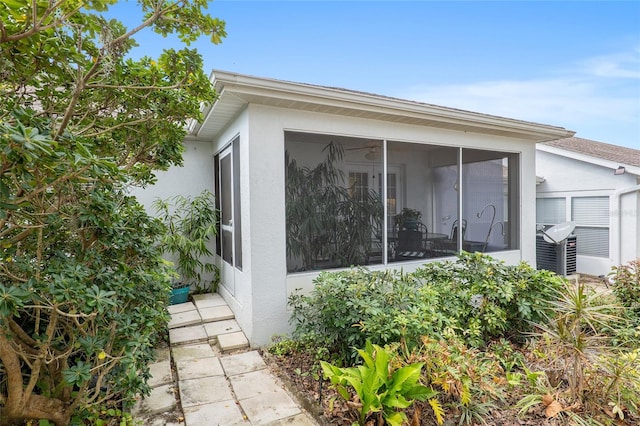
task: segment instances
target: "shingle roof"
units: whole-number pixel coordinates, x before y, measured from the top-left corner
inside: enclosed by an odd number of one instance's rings
[[[544,142],[545,145],[586,155],[619,163],[621,165],[640,167],[640,150],[633,149],[576,137],[572,137],[546,142]]]

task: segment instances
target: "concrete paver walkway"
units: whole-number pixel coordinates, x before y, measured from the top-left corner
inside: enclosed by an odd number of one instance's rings
[[[169,307],[171,318],[169,324],[170,350],[160,351],[157,362],[150,366],[152,378],[148,381],[152,389],[150,396],[140,401],[133,409],[134,418],[150,425],[222,426],[241,425],[290,425],[311,426],[317,424],[290,396],[271,372],[258,351],[249,349],[248,342],[225,301],[217,294],[194,295],[194,301]],[[162,414],[180,409],[183,415],[177,421],[166,421]],[[177,377],[173,377],[171,366],[173,360]]]

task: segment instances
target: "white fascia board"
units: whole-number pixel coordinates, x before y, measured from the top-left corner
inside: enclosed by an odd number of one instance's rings
[[[212,74],[217,91],[232,91],[238,95],[259,96],[291,101],[306,102],[339,108],[350,108],[368,112],[418,118],[479,128],[509,130],[528,135],[541,142],[572,136],[575,132],[559,127],[495,116],[412,101],[328,87],[254,77],[214,70]]]
[[[541,143],[536,145],[536,149],[540,151],[568,158],[574,159],[578,161],[584,162],[615,170],[620,166],[626,167],[624,172],[640,176],[640,167],[625,164],[580,153],[574,151],[551,146]]]

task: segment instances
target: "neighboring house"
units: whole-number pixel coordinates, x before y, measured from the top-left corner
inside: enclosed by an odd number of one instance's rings
[[[214,71],[211,77],[219,98],[204,110],[204,121],[191,125],[187,139],[184,166],[159,175],[157,185],[136,194],[147,207],[155,197],[197,193],[206,188],[215,192],[222,213],[221,230],[216,249],[221,272],[220,292],[234,312],[237,319],[253,345],[266,345],[274,333],[289,331],[287,297],[298,288],[309,292],[320,270],[365,265],[371,269],[397,268],[409,271],[429,260],[453,255],[457,249],[485,251],[511,264],[525,261],[535,265],[535,146],[540,142],[569,137],[573,132],[557,127],[353,91]],[[420,223],[400,225],[395,217],[405,207],[421,212]]]
[[[592,275],[607,275],[613,266],[623,264],[640,257],[640,218],[638,214],[640,203],[640,150],[622,147],[580,138],[571,137],[538,144],[536,156],[536,170],[538,178],[537,193],[537,223],[544,225],[551,225],[569,221],[576,221],[577,272]]]

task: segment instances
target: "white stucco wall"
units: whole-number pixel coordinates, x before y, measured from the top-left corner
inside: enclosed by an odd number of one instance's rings
[[[157,184],[144,188],[133,188],[131,192],[144,205],[148,212],[153,213],[152,203],[157,198],[166,198],[180,194],[184,196],[196,196],[205,189],[213,190],[212,146],[210,142],[185,141],[184,167],[173,167],[164,172],[157,172]]]
[[[382,122],[271,107],[251,105],[249,109],[250,115],[250,156],[249,160],[251,196],[251,242],[253,285],[253,323],[252,343],[259,345],[266,344],[274,333],[287,332],[289,314],[286,308],[287,296],[296,288],[310,289],[316,273],[286,274],[285,210],[284,187],[284,131],[300,131],[443,145],[471,147],[521,153],[520,181],[522,201],[521,250],[498,253],[494,255],[511,263],[516,263],[522,260],[535,264],[535,201],[534,144],[511,139]],[[397,265],[407,271],[416,267],[420,262]]]
[[[241,327],[254,346],[266,345],[275,333],[289,332],[287,297],[295,288],[312,289],[312,280],[318,275],[313,273],[287,274],[286,253],[284,131],[297,131],[381,139],[457,147],[487,149],[521,154],[519,171],[520,213],[520,249],[490,254],[511,264],[525,261],[535,265],[535,144],[510,138],[431,128],[257,105],[252,104],[239,114],[212,142],[186,142],[185,166],[159,174],[157,185],[135,193],[147,207],[157,196],[166,197],[178,193],[196,195],[204,188],[214,191],[213,156],[240,135],[240,187],[242,211],[243,268],[224,269],[223,276],[234,281],[222,285],[219,290],[234,312]],[[392,265],[410,272],[423,262],[418,261]]]
[[[636,175],[629,173],[615,176],[611,168],[578,160],[553,153],[536,150],[537,176],[545,178],[544,182],[537,186],[537,196],[544,197],[609,196],[610,200],[609,245],[610,243],[609,258],[577,255],[577,272],[592,275],[605,275],[609,273],[612,266],[626,263],[640,256],[640,221],[638,217],[638,207],[640,200],[638,193],[634,191],[615,197],[616,192],[635,187],[640,183]],[[566,220],[571,220],[571,212],[568,208]],[[616,206],[618,198],[620,205]]]

